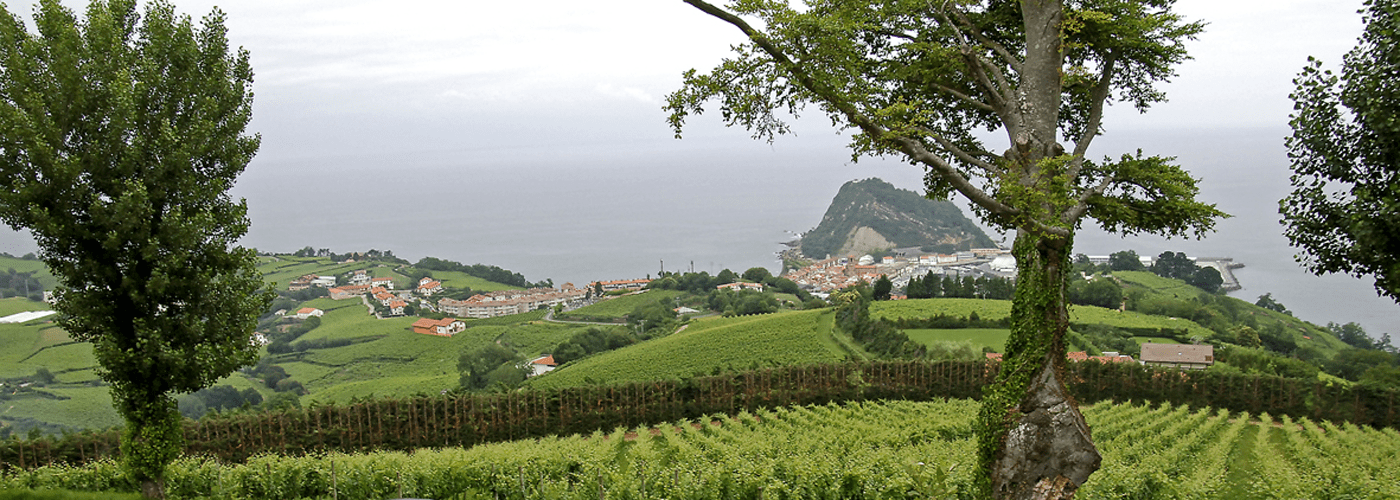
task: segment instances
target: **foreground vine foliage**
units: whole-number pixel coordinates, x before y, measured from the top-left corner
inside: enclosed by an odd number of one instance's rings
[[[167,495],[177,499],[416,498],[528,500],[541,498],[591,500],[658,498],[708,500],[740,498],[843,499],[921,498],[975,499],[973,465],[976,459],[971,417],[978,404],[968,399],[921,403],[898,401],[803,406],[675,421],[664,425],[455,448],[357,454],[329,453],[308,456],[260,455],[239,466],[199,457],[185,457],[171,464],[167,479]],[[1223,498],[1396,498],[1400,488],[1400,435],[1394,431],[1209,409],[1191,410],[1183,405],[1099,404],[1084,408],[1104,454],[1103,468],[1078,491],[1081,498],[1198,499]],[[54,466],[2,476],[0,487],[57,488],[90,491],[130,491],[136,487],[113,462],[103,461],[83,467]]]

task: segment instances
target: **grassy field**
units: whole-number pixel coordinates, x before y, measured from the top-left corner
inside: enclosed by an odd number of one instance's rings
[[[685,292],[672,290],[648,290],[642,293],[631,294],[600,301],[594,304],[558,315],[560,319],[611,318],[620,319],[631,313],[638,306],[645,303],[653,303],[659,301],[673,301],[676,297],[681,296]]]
[[[377,265],[362,263],[336,263],[325,257],[296,257],[283,255],[277,257],[278,260],[267,262],[257,267],[264,275],[264,280],[277,283],[277,289],[286,290],[288,285],[291,281],[308,274],[327,275],[337,275],[360,269],[366,269],[368,265]]]
[[[88,428],[95,429],[111,427],[120,424],[121,420],[111,403],[111,398],[108,388],[104,386],[66,385],[53,385],[43,390],[64,399],[56,399],[36,396],[15,398],[7,401],[0,401],[0,417],[11,418],[28,418],[76,428]]]
[[[762,366],[775,366],[836,361],[846,358],[846,353],[832,337],[832,316],[830,310],[810,310],[726,318],[713,317],[694,320],[682,331],[669,336],[578,360],[548,374],[529,380],[528,385],[540,388],[564,387],[600,383],[682,378],[724,370],[738,370]]]
[[[453,271],[430,270],[434,279],[442,283],[442,286],[449,288],[469,288],[475,291],[493,291],[515,289],[519,289],[522,287],[493,282],[461,272]]]
[[[412,333],[410,326],[417,318],[411,317],[377,320],[366,315],[362,306],[356,300],[353,307],[343,307],[326,312],[321,326],[299,339],[358,339],[353,345],[268,356],[269,360],[283,367],[293,379],[299,381],[311,393],[303,397],[303,402],[342,403],[357,397],[400,395],[422,392],[434,394],[458,386],[457,362],[462,353],[495,342],[510,346],[527,358],[548,352],[557,344],[590,326],[542,322],[544,311],[480,320],[468,320],[468,329],[450,338]]]
[[[22,312],[51,310],[50,306],[44,302],[37,302],[21,297],[12,297],[8,298],[0,299],[0,317],[7,316]]]
[[[545,311],[481,320],[467,320],[469,330],[453,338],[414,334],[410,326],[418,317],[403,317],[380,320],[370,316],[359,298],[338,301],[322,298],[296,305],[325,310],[320,326],[298,340],[351,340],[351,345],[267,357],[310,391],[303,402],[345,402],[353,398],[436,392],[458,386],[457,362],[463,350],[476,349],[491,342],[502,342],[530,358],[545,352],[588,326],[546,323],[542,321]],[[4,403],[0,408],[0,420],[26,418],[73,427],[104,427],[117,424],[107,387],[100,385],[90,344],[74,344],[65,333],[45,319],[23,324],[0,324],[0,378],[26,380],[42,367],[54,374],[57,384],[41,389],[49,395],[26,395]],[[393,277],[400,286],[408,286],[408,277],[376,262],[335,263],[326,258],[259,257],[259,270],[285,290],[286,283],[305,274],[334,275],[366,268],[374,277]],[[513,288],[459,273],[433,272],[448,287],[469,286],[476,290],[496,290]],[[49,309],[47,304],[19,299],[0,299],[0,316],[24,311]],[[213,384],[256,389],[267,399],[274,391],[238,372]],[[40,262],[0,257],[0,264],[21,271],[36,270],[53,282]]]
[[[1327,329],[1308,323],[1289,315],[1256,306],[1252,301],[1221,295],[1210,295],[1178,280],[1167,279],[1146,271],[1121,271],[1113,273],[1115,277],[1127,284],[1129,293],[1144,293],[1144,301],[1155,301],[1159,303],[1180,303],[1179,309],[1186,310],[1205,300],[1216,303],[1220,308],[1232,311],[1235,317],[1256,323],[1258,329],[1281,326],[1299,347],[1309,347],[1316,350],[1324,357],[1334,356],[1338,351],[1348,348]]]
[[[938,299],[917,299],[890,301],[877,301],[871,305],[871,313],[874,317],[891,319],[902,318],[923,318],[941,314],[959,317],[965,317],[974,312],[983,320],[994,320],[1009,317],[1011,309],[1011,301],[949,298]]]
[[[919,299],[875,302],[870,308],[874,316],[892,319],[897,318],[922,318],[942,314],[960,317],[966,317],[975,312],[981,319],[990,320],[1006,318],[1010,313],[1011,301],[971,299],[944,299]],[[1188,335],[1209,337],[1213,332],[1190,320],[1147,315],[1131,311],[1124,312],[1093,306],[1070,305],[1071,323],[1103,324],[1123,328],[1187,328]]]
[[[912,341],[925,345],[931,345],[936,342],[968,342],[978,348],[989,347],[995,352],[1004,352],[1004,344],[1009,335],[1010,331],[1006,329],[986,329],[968,328],[966,329],[909,329],[904,331]]]
[[[57,280],[49,271],[47,267],[43,262],[36,260],[27,260],[10,257],[0,256],[0,270],[7,270],[12,268],[21,273],[36,272],[35,277],[45,289],[51,289],[57,285]]]

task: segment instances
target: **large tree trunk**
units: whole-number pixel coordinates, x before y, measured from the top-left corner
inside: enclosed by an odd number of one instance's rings
[[[1064,337],[1069,323],[1064,296],[1069,263],[1070,243],[1068,239],[1045,236],[1023,229],[1018,232],[1013,252],[1017,260],[1018,276],[1011,320],[1012,330],[996,383],[986,389],[978,422],[979,462],[990,482],[982,487],[997,499],[1068,499],[1098,469],[1101,458],[1093,444],[1088,427],[1062,382],[1066,359]]]
[[[120,444],[124,466],[141,486],[142,494],[147,498],[164,498],[164,480],[166,466],[182,453],[184,440],[181,419],[174,400],[166,394],[146,391],[132,383],[113,385],[114,402],[127,423]]]

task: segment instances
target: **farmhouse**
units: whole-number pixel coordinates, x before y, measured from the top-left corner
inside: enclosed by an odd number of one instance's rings
[[[334,287],[328,289],[329,297],[334,300],[339,300],[351,298],[369,293],[371,285],[348,285],[350,286]]]
[[[301,319],[306,319],[313,316],[318,317],[322,317],[325,311],[315,308],[308,308],[300,308],[295,315],[296,318]]]
[[[304,275],[292,281],[288,286],[288,291],[298,291],[307,289],[311,287],[312,283],[318,276],[314,274],[310,274],[308,275]]]
[[[1186,369],[1205,369],[1214,364],[1213,345],[1193,345],[1146,343],[1141,345],[1140,362],[1145,365],[1171,367]]]
[[[436,320],[428,318],[423,318],[416,321],[411,325],[415,333],[448,337],[465,329],[465,322],[459,319],[451,318],[445,318],[440,320]]]
[[[393,289],[394,285],[393,278],[389,277],[377,277],[371,279],[369,284],[374,287],[382,287],[386,289]]]
[[[407,305],[406,301],[398,300],[391,300],[387,305],[390,311],[390,315],[404,315],[404,309]]]
[[[531,377],[541,375],[553,370],[557,367],[557,363],[551,354],[547,354],[531,361],[530,360]]]
[[[736,283],[731,283],[719,285],[715,288],[719,290],[731,290],[735,291],[746,290],[754,290],[760,292],[764,290],[763,285],[758,283],[740,282],[734,282]]]
[[[438,281],[425,277],[420,280],[417,289],[419,293],[426,296],[430,296],[435,293],[443,291],[442,284]]]

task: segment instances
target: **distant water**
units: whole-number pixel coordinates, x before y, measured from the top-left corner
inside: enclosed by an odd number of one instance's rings
[[[367,158],[256,158],[234,191],[248,200],[253,225],[244,243],[264,250],[290,252],[307,245],[337,251],[387,249],[412,262],[424,256],[496,265],[522,273],[532,281],[550,278],[557,283],[655,276],[659,270],[740,271],[759,266],[778,271],[776,253],[793,234],[816,226],[839,187],[848,180],[878,176],[901,188],[921,191],[922,171],[897,161],[867,160],[852,165],[840,142],[829,137],[782,138],[773,147],[761,143],[720,147],[701,141],[680,141],[684,149],[616,151],[518,151],[503,155],[460,150]],[[1146,154],[1175,154],[1202,182],[1202,197],[1235,216],[1218,224],[1218,231],[1202,241],[1136,237],[1123,239],[1087,226],[1077,237],[1075,252],[1101,255],[1128,248],[1149,256],[1169,249],[1197,256],[1231,257],[1248,266],[1235,272],[1245,289],[1232,294],[1250,302],[1267,291],[1302,318],[1317,323],[1357,321],[1373,335],[1400,334],[1400,305],[1376,297],[1369,279],[1311,276],[1298,267],[1277,223],[1277,201],[1288,192],[1288,169],[1281,142],[1286,129],[1197,132],[1111,131],[1096,146],[1099,156],[1142,148]],[[0,232],[0,250],[20,255],[34,248],[23,236]]]

